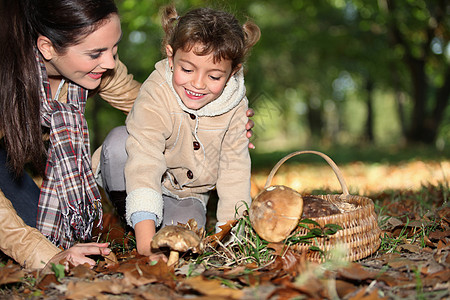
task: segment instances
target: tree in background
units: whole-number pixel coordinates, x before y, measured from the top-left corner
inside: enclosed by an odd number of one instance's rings
[[[445,55],[445,51],[450,51],[450,20],[449,16],[450,4],[444,0],[416,1],[400,1],[386,0],[380,2],[380,11],[386,15],[386,25],[392,47],[400,53],[399,57],[405,64],[410,77],[410,85],[409,92],[414,103],[409,129],[407,133],[408,140],[413,142],[434,143],[443,120],[450,96],[450,52]]]
[[[324,144],[373,142],[377,144],[376,124],[399,124],[397,133],[385,128],[384,135],[397,135],[409,142],[434,143],[441,133],[446,139],[450,133],[449,109],[450,79],[449,13],[450,5],[444,0],[327,0],[323,1],[293,0],[274,1],[270,0],[224,1],[181,0],[174,2],[180,13],[197,6],[211,6],[228,10],[242,20],[249,16],[262,28],[262,38],[254,49],[247,63],[246,74],[246,84],[251,105],[257,113],[255,133],[260,135],[260,141],[267,137],[266,145],[273,146],[279,141],[301,140],[307,144]],[[162,33],[158,10],[169,1],[118,0],[118,5],[121,16],[124,35],[119,47],[119,54],[137,80],[142,82],[154,68],[154,63],[161,59],[160,45]],[[100,101],[91,101],[91,129],[98,145],[112,127],[123,124],[125,116]],[[398,114],[389,116],[386,108],[379,108],[380,96],[396,98]],[[391,140],[400,140],[395,136]]]

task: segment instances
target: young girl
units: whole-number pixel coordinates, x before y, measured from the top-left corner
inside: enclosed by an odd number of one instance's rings
[[[126,123],[129,134],[126,146],[128,157],[125,169],[127,195],[126,200],[126,220],[135,230],[138,253],[152,256],[150,244],[157,227],[170,224],[185,223],[193,217],[202,228],[206,222],[206,207],[210,190],[217,188],[219,199],[217,211],[218,226],[233,219],[240,202],[250,203],[250,159],[248,151],[248,140],[245,134],[246,114],[247,107],[242,64],[245,56],[260,37],[260,29],[250,21],[241,26],[235,17],[225,12],[206,8],[195,9],[180,18],[173,7],[166,7],[163,13],[162,22],[166,35],[163,46],[168,58],[157,63],[155,69],[143,85]]]

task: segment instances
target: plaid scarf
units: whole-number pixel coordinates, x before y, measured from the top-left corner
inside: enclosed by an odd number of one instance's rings
[[[44,63],[40,54],[36,52],[36,58],[39,64],[39,70],[41,83],[41,124],[50,128],[50,142],[44,180],[40,193],[38,208],[37,227],[51,242],[64,248],[69,248],[77,241],[90,239],[95,218],[102,219],[101,197],[94,178],[91,163],[88,126],[84,116],[84,110],[88,91],[69,81],[67,103],[62,103],[51,99],[50,86]]]

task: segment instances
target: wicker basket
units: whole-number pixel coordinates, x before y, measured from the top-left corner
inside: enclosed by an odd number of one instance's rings
[[[349,194],[347,186],[341,172],[335,163],[326,155],[320,152],[307,150],[309,151],[299,151],[291,153],[280,160],[271,171],[266,182],[265,188],[270,186],[273,177],[280,166],[288,159],[294,156],[307,153],[317,154],[326,160],[335,173],[343,191],[342,195],[315,195],[315,197],[321,198],[332,203],[337,205],[340,209],[341,213],[326,216],[309,218],[316,222],[322,227],[327,224],[336,224],[342,227],[336,234],[323,238],[315,238],[311,245],[302,243],[291,246],[296,252],[306,253],[306,256],[309,261],[319,262],[326,258],[318,251],[309,251],[310,246],[316,246],[329,255],[329,250],[339,245],[343,245],[347,251],[346,252],[345,260],[350,261],[355,261],[368,256],[375,252],[379,247],[381,242],[380,237],[381,230],[379,228],[373,202],[370,198],[359,196]],[[300,227],[294,232],[299,235],[305,235],[309,229]],[[309,225],[310,230],[315,225]]]

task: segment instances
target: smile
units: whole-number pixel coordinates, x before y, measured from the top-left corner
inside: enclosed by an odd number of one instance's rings
[[[202,97],[200,96],[206,95],[201,93],[196,93],[192,91],[185,89],[186,93],[189,95],[197,97]]]
[[[88,76],[94,79],[98,79],[102,77],[103,73],[103,72],[101,73],[91,72],[87,74],[89,75]]]

